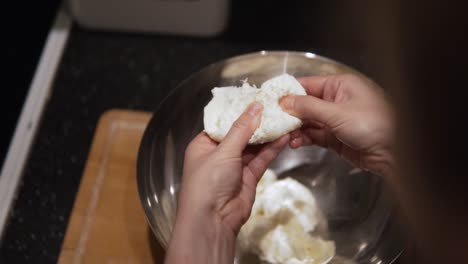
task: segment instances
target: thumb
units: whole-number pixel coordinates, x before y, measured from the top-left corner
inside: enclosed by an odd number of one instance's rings
[[[330,102],[325,101],[319,98],[312,96],[287,96],[281,99],[280,104],[284,111],[290,114],[303,120],[310,120],[317,121],[321,123],[327,124],[330,119],[336,112],[336,105]]]
[[[263,108],[263,105],[257,102],[254,102],[248,106],[248,107],[233,124],[228,133],[221,143],[219,147],[230,152],[230,153],[241,154],[244,149],[247,145],[251,137],[260,124],[261,118],[261,112]]]

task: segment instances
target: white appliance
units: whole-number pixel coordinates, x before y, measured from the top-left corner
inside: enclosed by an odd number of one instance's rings
[[[216,35],[222,32],[226,26],[229,12],[230,0],[69,0],[68,4],[75,21],[85,27],[121,31],[136,31],[154,33],[166,33],[183,35],[210,36]]]

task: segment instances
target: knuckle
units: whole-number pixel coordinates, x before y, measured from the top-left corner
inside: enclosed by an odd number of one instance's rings
[[[346,94],[351,92],[361,81],[359,77],[353,74],[347,73],[345,74],[336,75],[326,81],[327,92],[325,97],[329,100],[333,101],[337,100],[339,101],[342,96]]]
[[[296,102],[296,96],[287,96],[289,97],[285,97],[283,101],[281,102],[283,102],[286,109],[291,110],[295,110]]]
[[[349,74],[349,73],[341,76],[338,81],[342,84],[343,83],[360,83],[362,80],[358,76],[354,74]]]
[[[232,128],[233,129],[238,129],[242,130],[248,127],[248,117],[244,116],[246,115],[242,115],[233,123]]]
[[[333,78],[329,79],[329,86],[333,87],[334,89],[338,90],[343,87],[343,84],[349,81],[350,81],[351,75],[352,74],[341,74],[343,75],[338,75]]]
[[[308,112],[310,103],[306,103],[311,99],[309,96],[305,96],[298,99],[299,98],[294,98],[294,99],[291,106],[293,107],[290,109],[294,109],[297,112],[301,114],[305,114]]]
[[[238,120],[234,122],[231,128],[232,129],[237,130],[241,130],[245,128],[246,127],[244,123],[246,122],[240,122],[242,121]]]

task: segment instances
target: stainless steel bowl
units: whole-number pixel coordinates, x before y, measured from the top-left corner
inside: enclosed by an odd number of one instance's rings
[[[258,86],[267,79],[285,72],[295,76],[304,76],[340,73],[353,73],[365,77],[356,70],[334,61],[311,53],[297,52],[271,52],[264,51],[230,58],[208,66],[181,83],[162,103],[155,112],[144,134],[138,158],[138,188],[141,201],[149,223],[156,237],[163,247],[167,247],[175,217],[177,196],[181,180],[184,152],[186,147],[192,138],[203,129],[203,108],[211,98],[210,90],[216,86],[239,85],[240,81],[246,79]],[[335,241],[337,255],[331,263],[362,263],[383,264],[392,263],[402,251],[402,243],[396,226],[391,216],[391,207],[381,178],[377,176],[354,168],[333,153],[318,147],[305,147],[297,150],[285,149],[271,167],[280,177],[291,176],[302,182],[312,190],[324,214],[327,238]]]

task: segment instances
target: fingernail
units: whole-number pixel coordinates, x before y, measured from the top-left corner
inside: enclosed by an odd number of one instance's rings
[[[285,97],[283,97],[280,101],[280,105],[282,108],[288,110],[286,109],[290,109],[292,108],[293,100],[291,97],[287,96]]]
[[[257,102],[252,103],[249,107],[247,111],[249,115],[254,116],[255,116],[260,112],[263,107],[263,105]]]

